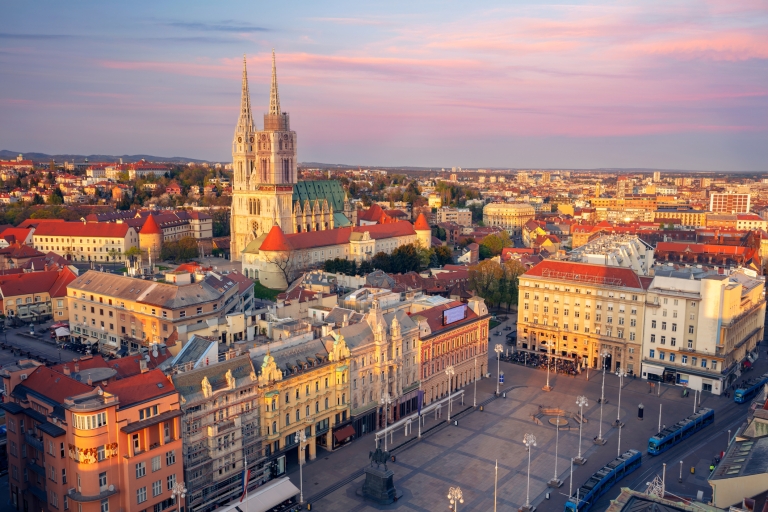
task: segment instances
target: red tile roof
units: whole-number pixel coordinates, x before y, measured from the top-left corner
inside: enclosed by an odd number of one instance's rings
[[[282,230],[279,226],[275,225],[271,229],[267,236],[263,241],[260,247],[259,251],[289,251],[293,248],[286,238],[286,237]],[[327,233],[324,231],[320,232],[314,232],[317,233]],[[312,234],[311,232],[302,234]]]
[[[611,285],[642,289],[642,284],[637,274],[628,268],[582,263],[551,260],[544,260],[526,272],[523,276],[532,277],[541,277],[571,281],[575,283]]]
[[[161,370],[154,369],[142,374],[135,375],[109,383],[104,390],[119,397],[120,409],[124,409],[127,407],[161,397],[170,393],[176,393],[173,383],[167,378]]]
[[[161,229],[155,220],[154,215],[149,215],[141,228],[140,233],[144,235],[151,234],[163,234]]]
[[[26,242],[27,238],[32,231],[30,228],[8,228],[0,232],[0,238],[6,238],[10,236],[13,236],[15,240],[21,242]]]
[[[374,222],[378,222],[384,213],[383,209],[379,205],[375,203],[368,209],[363,211],[358,214],[358,220],[362,220]]]
[[[25,220],[17,226],[20,228],[36,227],[43,223],[56,222],[54,223],[61,222],[65,222],[64,219],[35,219],[31,218]]]
[[[31,373],[26,380],[22,382],[25,387],[59,403],[63,403],[65,399],[71,397],[91,392],[93,388],[84,383],[79,382],[52,369],[44,366],[39,366],[36,370]]]
[[[433,334],[445,329],[451,328],[477,320],[479,317],[469,308],[466,309],[466,316],[463,320],[452,323],[448,325],[443,325],[443,311],[463,304],[459,301],[452,301],[450,303],[424,310],[413,316],[420,316],[425,318]]]
[[[423,213],[420,213],[415,223],[414,224],[414,230],[431,230],[431,229]]]
[[[52,271],[32,272],[21,274],[15,274],[7,277],[0,286],[0,294],[5,298],[22,295],[46,292],[50,291],[57,282],[59,275],[59,271]],[[72,273],[67,268],[67,273]],[[66,293],[66,284],[64,292]]]
[[[656,247],[655,252],[688,252],[696,254],[711,254],[734,255],[745,255],[749,251],[747,247],[732,246],[705,244],[701,244],[681,242],[659,242]]]
[[[39,225],[34,234],[35,237],[44,236],[92,237],[97,238],[124,238],[131,227],[125,223],[65,222],[63,223],[44,223]]]
[[[375,240],[412,235],[416,234],[411,222],[403,221],[390,222],[392,223],[333,229],[329,230],[304,232],[285,235],[279,227],[274,226],[262,243],[260,250],[267,251],[280,251],[308,249],[348,243],[352,234],[368,232],[371,238]]]

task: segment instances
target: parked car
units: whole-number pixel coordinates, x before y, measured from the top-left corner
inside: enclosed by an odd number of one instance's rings
[[[498,331],[494,332],[494,335],[497,336],[501,335],[501,331]]]
[[[507,331],[508,331],[512,330],[512,326],[507,326],[502,330]]]

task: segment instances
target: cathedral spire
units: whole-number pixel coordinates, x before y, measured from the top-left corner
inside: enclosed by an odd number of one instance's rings
[[[248,133],[254,131],[250,99],[248,84],[246,62],[246,57],[244,54],[243,59],[242,84],[240,113],[236,131],[243,133]]]
[[[275,52],[273,48],[272,53],[272,76],[270,98],[270,107],[269,114],[273,116],[277,116],[281,115],[280,103],[279,102],[278,86],[276,73]]]

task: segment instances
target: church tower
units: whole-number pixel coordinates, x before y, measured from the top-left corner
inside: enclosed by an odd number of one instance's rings
[[[272,55],[272,72],[269,111],[264,115],[264,130],[255,130],[252,117],[245,61],[244,65],[240,114],[233,142],[233,165],[234,179],[231,228],[231,260],[240,260],[242,252],[251,241],[268,232],[277,224],[285,234],[294,233],[294,224],[292,198],[294,185],[297,181],[297,168],[296,133],[290,130],[289,113],[281,111],[276,70],[274,49]]]

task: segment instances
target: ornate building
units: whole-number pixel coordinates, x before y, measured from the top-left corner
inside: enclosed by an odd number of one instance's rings
[[[302,187],[303,191],[311,190],[319,193],[310,197],[305,194],[298,194],[294,187],[297,183],[297,136],[295,131],[291,131],[289,114],[281,110],[279,99],[274,50],[272,60],[272,75],[269,110],[264,116],[264,130],[257,130],[253,122],[245,59],[243,68],[240,113],[234,136],[232,150],[234,179],[231,228],[231,256],[233,260],[240,260],[243,251],[249,243],[270,230],[275,225],[280,226],[284,233],[325,230],[350,225],[353,211],[348,201],[339,197],[343,192],[338,182],[330,182],[324,187]],[[344,215],[338,215],[343,210]]]

